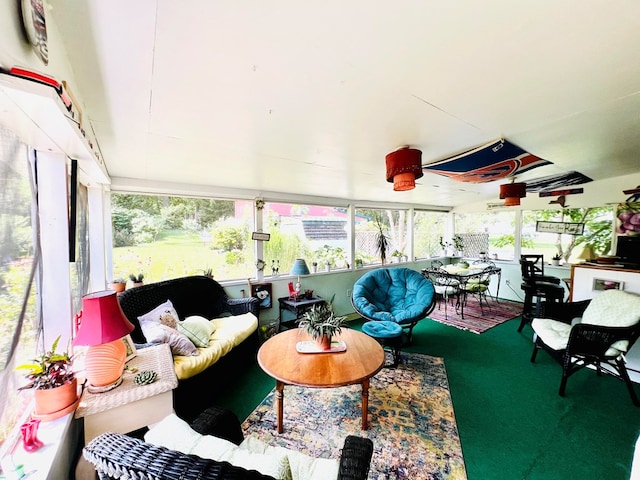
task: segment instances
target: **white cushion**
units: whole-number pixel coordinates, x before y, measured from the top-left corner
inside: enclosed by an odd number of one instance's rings
[[[189,425],[174,414],[170,414],[161,421],[150,428],[144,437],[146,442],[180,452],[218,461],[226,461],[236,466],[251,470],[255,470],[265,475],[284,480],[291,480],[288,457],[284,452],[255,453],[241,448],[226,440],[212,436],[202,435],[194,431]]]
[[[291,480],[332,480],[337,479],[339,471],[339,460],[335,459],[315,458],[300,452],[294,451],[281,447],[269,445],[254,437],[249,436],[240,444],[240,448],[256,453],[271,455],[285,454],[287,456],[291,475]]]
[[[625,327],[637,324],[640,319],[640,296],[619,290],[612,289],[603,291],[593,298],[587,307],[582,318],[582,323],[614,327]],[[624,340],[613,343],[612,347],[622,352],[626,352],[628,348],[628,341]]]
[[[546,345],[555,350],[562,350],[566,348],[568,343],[569,335],[572,326],[568,324],[554,320],[546,319],[534,318],[531,325],[535,332]]]

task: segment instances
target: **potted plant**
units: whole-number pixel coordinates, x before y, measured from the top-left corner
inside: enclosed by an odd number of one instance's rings
[[[346,325],[346,316],[336,316],[330,303],[326,303],[321,305],[314,305],[311,309],[306,311],[303,315],[303,319],[300,323],[300,327],[310,335],[313,339],[317,341],[320,347],[324,350],[331,350],[331,337],[341,332],[342,327]]]
[[[20,390],[32,388],[34,392],[35,407],[34,412],[35,416],[48,420],[52,420],[70,412],[69,408],[78,401],[77,386],[77,380],[74,373],[72,359],[68,352],[58,353],[56,351],[60,339],[60,335],[54,342],[50,350],[43,353],[31,362],[17,366],[16,370],[25,372],[25,377],[29,380],[28,384],[20,388]]]
[[[377,216],[375,219],[377,229],[375,241],[378,253],[380,256],[382,266],[386,263],[386,258],[387,250],[389,246],[389,239],[385,233],[384,226],[380,219]]]
[[[404,254],[398,250],[395,250],[391,255],[394,260],[395,263],[399,263],[402,259],[404,256]]]
[[[554,266],[558,266],[560,265],[561,255],[556,253],[552,258],[552,263]]]
[[[205,268],[207,269],[203,269],[203,275],[209,278],[213,279],[214,277],[213,273],[213,269],[211,268]]]
[[[137,274],[139,275],[131,274],[129,276],[130,280],[133,282],[133,286],[135,287],[143,285],[144,275],[141,273]]]
[[[112,281],[110,285],[110,289],[120,293],[124,291],[126,287],[126,280],[123,278],[117,278]]]

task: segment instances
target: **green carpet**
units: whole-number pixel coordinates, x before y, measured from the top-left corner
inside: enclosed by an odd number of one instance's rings
[[[403,363],[396,368],[385,368],[371,379],[369,394],[369,428],[365,431],[361,430],[361,387],[357,385],[337,388],[310,389],[301,387],[287,386],[284,392],[284,433],[277,434],[273,390],[243,423],[243,432],[271,445],[276,445],[302,452],[314,457],[339,458],[344,439],[349,435],[357,435],[369,438],[373,441],[374,449],[369,479],[388,479],[403,478],[415,480],[443,479],[460,480],[467,479],[448,386],[445,365],[442,359],[419,354],[404,353]]]
[[[594,372],[585,370],[577,373],[569,379],[565,398],[557,394],[561,372],[560,366],[541,351],[535,364],[530,363],[532,330],[527,326],[520,334],[516,330],[519,323],[519,317],[478,335],[428,320],[421,321],[414,330],[413,344],[405,350],[443,358],[446,364],[448,378],[468,479],[473,480],[549,480],[553,479],[580,480],[628,480],[635,441],[640,432],[640,409],[633,406],[623,383],[611,377],[597,377]],[[255,366],[237,373],[236,380],[220,403],[233,410],[242,421],[250,414],[274,386],[274,381]]]

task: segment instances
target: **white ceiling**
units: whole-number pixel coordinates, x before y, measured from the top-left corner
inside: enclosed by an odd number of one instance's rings
[[[640,147],[640,1],[542,0],[524,2],[509,0],[396,0],[392,2],[348,1],[136,0],[49,0],[51,13],[64,39],[77,83],[111,177],[249,189],[258,192],[284,192],[350,199],[447,206],[498,200],[498,184],[461,184],[427,172],[411,192],[394,192],[385,179],[385,155],[403,144],[422,150],[424,165],[501,137],[554,164],[525,173],[518,181],[576,170],[596,180],[638,172]]]

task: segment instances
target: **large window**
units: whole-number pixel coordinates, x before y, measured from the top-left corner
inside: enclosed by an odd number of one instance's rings
[[[592,208],[571,208],[528,211],[523,211],[523,222],[521,248],[523,254],[528,253],[543,254],[546,261],[550,261],[555,254],[561,256],[563,262],[577,261],[584,247],[590,247],[596,256],[610,253],[612,243],[614,210],[613,206]],[[574,235],[537,232],[536,226],[538,221],[561,223],[575,223],[584,224],[584,230],[582,235]]]
[[[146,281],[156,281],[190,275],[210,273],[218,280],[245,279],[255,276],[255,257],[251,235],[253,228],[253,202],[143,195],[114,194],[112,196],[112,219],[114,239],[113,264],[113,275],[126,280],[128,276],[142,273]]]
[[[459,213],[454,215],[454,228],[462,243],[462,253],[469,257],[478,257],[481,252],[485,251],[490,258],[494,259],[513,260],[515,249],[516,211],[491,211],[489,212],[477,212],[466,214]]]
[[[32,207],[35,203],[32,197],[32,185],[26,147],[9,131],[0,125],[0,199],[0,312],[0,386],[0,445],[6,440],[8,434],[24,411],[31,397],[31,389],[19,392],[18,388],[25,383],[24,379],[14,371],[15,366],[26,362],[36,354],[36,340],[39,329],[38,312],[36,304],[35,281],[33,277],[36,247],[32,218]],[[16,346],[16,351],[12,350],[14,335],[18,336],[19,340]]]
[[[417,258],[430,258],[442,255],[442,249],[440,245],[440,240],[444,235],[447,213],[415,210],[414,215],[414,256]]]
[[[265,275],[288,273],[295,259],[303,257],[311,270],[324,271],[335,269],[344,269],[349,267],[349,223],[346,207],[338,207],[314,205],[288,204],[271,202],[266,204],[263,210],[264,231],[270,233],[270,240],[264,243],[264,260],[266,264]]]
[[[366,265],[381,263],[384,251],[385,262],[398,261],[406,261],[409,240],[407,224],[407,210],[362,209],[358,208],[356,212],[356,262]]]

